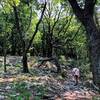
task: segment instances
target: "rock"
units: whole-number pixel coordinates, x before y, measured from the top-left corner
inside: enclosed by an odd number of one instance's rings
[[[53,95],[48,94],[50,95],[44,94],[42,98],[44,100],[48,100],[53,97],[51,96]]]
[[[95,93],[91,91],[89,91],[89,94],[93,96],[95,95]]]
[[[56,95],[54,100],[62,100],[61,96],[60,95]]]
[[[3,62],[3,59],[0,59],[0,62]]]
[[[70,90],[69,86],[65,86],[64,89],[65,91],[69,91]]]
[[[4,100],[5,98],[5,96],[1,95],[0,96],[0,100]]]
[[[71,95],[71,93],[70,92],[66,92],[62,95],[65,97]]]
[[[12,88],[10,86],[5,86],[7,87],[4,89],[8,90]]]
[[[63,78],[67,78],[68,77],[68,73],[67,70],[63,70],[61,74],[61,75]]]
[[[80,92],[78,91],[73,91],[77,94],[80,94]]]

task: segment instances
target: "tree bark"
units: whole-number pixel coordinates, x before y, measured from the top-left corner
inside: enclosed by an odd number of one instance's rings
[[[45,34],[46,36],[45,32],[43,32],[42,39],[42,56],[45,57],[46,57],[46,46],[45,48],[46,44],[45,41],[46,43],[45,38]]]
[[[23,54],[23,60],[22,58],[23,66],[23,72],[25,73],[29,73],[28,67],[27,64],[27,55],[25,54]]]
[[[7,50],[6,45],[7,47],[7,38],[6,34],[7,34],[6,32],[4,41],[3,45],[3,49],[4,61],[4,72],[6,73],[7,72],[6,63]]]
[[[43,34],[41,40],[42,38],[42,56],[45,57],[46,57],[46,31],[43,20],[42,22],[43,28]]]
[[[11,45],[12,43],[11,48],[11,54],[14,55],[16,54],[16,45],[14,37],[14,32],[12,30],[11,37]],[[14,28],[14,27],[13,26],[13,28]]]
[[[53,34],[51,30],[51,24],[49,20],[48,25],[48,31],[46,35],[46,42],[47,48],[46,46],[47,50],[47,57],[52,57],[52,38]],[[49,19],[51,15],[49,13]]]
[[[52,40],[52,34],[50,33],[48,34],[47,34],[46,38],[46,42],[47,48],[46,46],[47,50],[47,57],[52,57],[52,42],[51,44]]]
[[[89,48],[91,63],[92,67],[93,79],[94,83],[98,85],[100,88],[100,33],[97,28],[93,18],[90,18],[86,21],[88,22],[84,25],[85,27],[87,32],[87,36],[89,44]]]

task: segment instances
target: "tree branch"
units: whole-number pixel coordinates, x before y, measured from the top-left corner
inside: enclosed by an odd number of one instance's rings
[[[80,8],[76,0],[68,0],[70,4],[73,9],[73,11],[77,17],[81,20],[83,20],[83,15],[84,15],[83,11],[85,11],[81,8]]]
[[[30,41],[29,40],[29,45],[27,47],[25,51],[25,53],[27,53],[32,43],[35,36],[38,31],[38,28],[42,20],[46,7],[46,4],[48,3],[45,2],[43,10],[40,18],[37,24],[36,23],[36,27],[33,35]]]
[[[54,21],[53,28],[52,26],[52,31],[51,32],[53,33],[54,28],[59,20],[59,19],[61,12],[61,7],[59,13],[58,11],[58,15],[57,20],[55,15]]]
[[[82,26],[83,25],[80,25],[74,35],[75,36],[71,36],[73,37],[69,39],[66,39],[65,43],[63,44],[65,44],[69,41],[73,41],[79,32]]]

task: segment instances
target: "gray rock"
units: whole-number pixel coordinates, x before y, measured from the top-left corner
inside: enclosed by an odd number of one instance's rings
[[[12,88],[10,86],[5,86],[7,87],[4,89],[8,90]]]
[[[0,96],[0,100],[4,100],[5,98],[5,96],[1,95]]]

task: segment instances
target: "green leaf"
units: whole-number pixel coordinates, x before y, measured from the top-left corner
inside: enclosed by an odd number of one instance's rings
[[[55,0],[53,1],[55,4],[60,3],[65,0]]]

